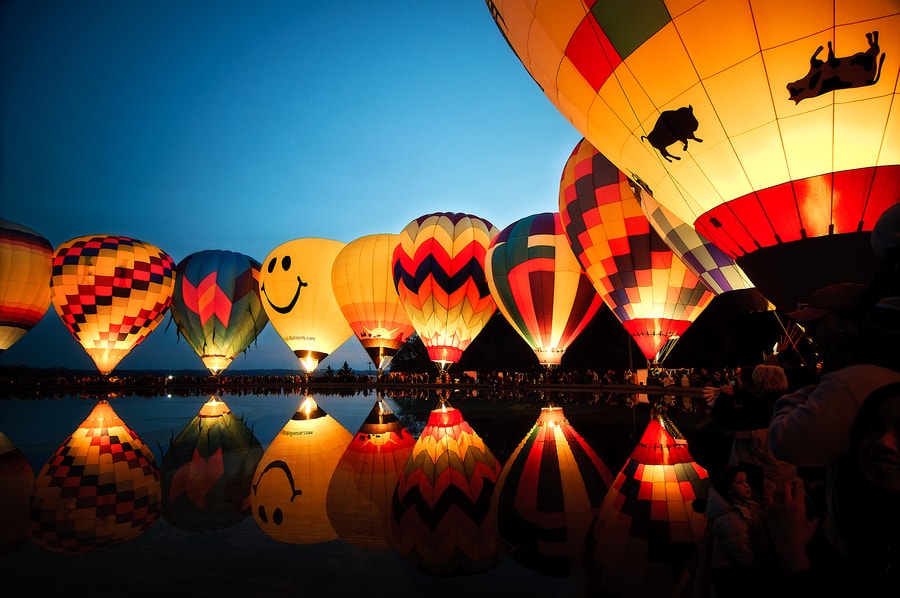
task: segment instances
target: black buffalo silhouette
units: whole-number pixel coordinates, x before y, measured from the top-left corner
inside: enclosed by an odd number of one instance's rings
[[[683,144],[683,151],[687,150],[689,139],[699,142],[704,141],[693,135],[699,124],[693,113],[692,105],[689,106],[662,112],[653,129],[648,135],[640,137],[644,140],[649,140],[652,146],[658,150],[667,161],[680,160],[681,158],[668,153],[666,147],[680,140]]]
[[[878,82],[886,55],[882,52],[879,60],[878,30],[865,34],[870,47],[865,51],[841,58],[835,57],[831,41],[827,42],[828,48],[827,60],[823,61],[817,58],[824,46],[819,46],[810,59],[810,69],[806,76],[786,85],[791,100],[797,103],[806,98],[812,98],[835,90],[872,85]]]

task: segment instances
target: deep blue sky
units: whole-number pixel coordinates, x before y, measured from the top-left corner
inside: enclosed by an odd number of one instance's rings
[[[324,237],[347,242],[368,234],[400,231],[411,219],[435,211],[468,212],[487,219],[500,228],[530,214],[558,209],[558,182],[566,160],[581,136],[552,106],[507,45],[482,1],[408,2],[211,2],[155,0],[52,2],[41,0],[8,0],[0,4],[0,91],[0,217],[31,227],[56,244],[84,234],[119,234],[154,243],[178,261],[199,250],[226,248],[261,260],[278,245],[299,237]],[[51,309],[40,323],[0,357],[0,365],[95,367]],[[168,316],[157,329],[116,368],[203,368]],[[257,368],[300,368],[294,356],[269,324],[256,343],[226,371]],[[354,337],[321,365],[365,367],[369,360]]]

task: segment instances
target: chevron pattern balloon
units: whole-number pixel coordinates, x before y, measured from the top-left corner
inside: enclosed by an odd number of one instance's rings
[[[394,251],[392,262],[393,281],[401,301],[430,357],[442,371],[459,360],[463,352],[484,327],[496,310],[485,276],[485,254],[493,238],[500,231],[488,221],[473,215],[458,213],[435,213],[421,216],[409,223],[400,234],[400,243]]]
[[[389,541],[392,547],[412,565],[431,575],[458,575],[475,573],[491,569],[499,563],[501,551],[490,503],[501,466],[484,442],[474,431],[459,411],[443,399],[439,407],[433,410],[399,479],[392,501]]]
[[[191,254],[177,265],[172,307],[172,317],[181,333],[213,375],[217,375],[229,366],[235,357],[249,346],[269,322],[260,297],[260,263],[246,255],[224,250],[207,250]]]

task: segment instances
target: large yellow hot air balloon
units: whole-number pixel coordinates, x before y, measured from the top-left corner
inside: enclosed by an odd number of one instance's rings
[[[334,260],[346,244],[338,241],[320,238],[302,238],[287,242],[273,249],[263,261],[260,280],[263,306],[272,325],[296,356],[307,373],[313,372],[320,361],[346,341],[353,333],[342,312],[333,291],[331,277]]]
[[[148,243],[122,236],[108,235],[94,235],[75,238],[59,245],[54,253],[51,283],[51,299],[58,316],[92,359],[100,372],[106,375],[160,323],[171,303],[175,280],[175,263],[167,253]]]
[[[552,103],[603,155],[632,178],[640,179],[658,201],[733,258],[766,297],[781,309],[792,309],[813,290],[831,282],[868,281],[877,266],[867,240],[877,217],[900,197],[900,12],[895,1],[671,0],[585,2],[581,0],[488,0],[489,9],[508,44]]]
[[[492,240],[500,231],[483,218],[461,213],[435,213],[424,215],[410,222],[401,233],[400,240],[392,259],[393,280],[401,301],[429,355],[443,373],[450,364],[457,362],[464,351],[485,326],[496,310],[485,276],[485,254]]]
[[[0,219],[0,353],[9,348],[42,319],[50,305],[50,282],[53,248],[49,241],[34,230],[7,220]]]
[[[384,369],[402,345],[415,331],[394,286],[391,270],[391,261],[394,249],[399,242],[399,235],[385,233],[365,236],[350,242],[337,254],[332,269],[332,284],[334,293],[342,312],[357,338],[379,371]]]

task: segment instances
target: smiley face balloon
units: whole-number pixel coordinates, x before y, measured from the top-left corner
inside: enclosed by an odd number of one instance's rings
[[[298,358],[306,373],[314,371],[320,361],[351,337],[353,333],[342,312],[333,292],[331,276],[334,260],[345,244],[338,241],[319,238],[301,238],[282,244],[270,252],[263,262],[260,279],[263,306],[274,328]]]

